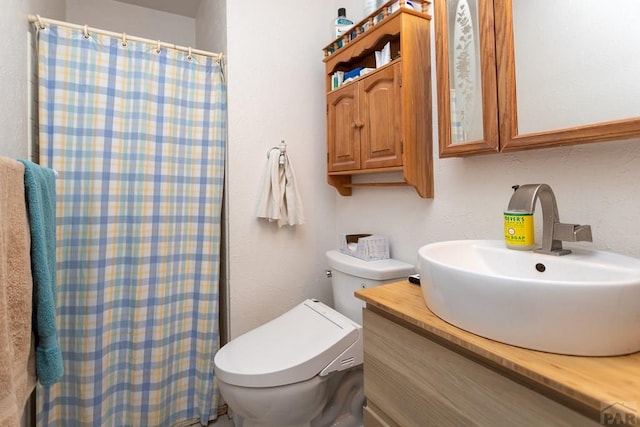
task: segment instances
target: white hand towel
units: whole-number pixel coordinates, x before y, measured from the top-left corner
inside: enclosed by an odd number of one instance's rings
[[[280,227],[287,224],[292,226],[299,225],[304,223],[304,216],[300,196],[298,192],[294,171],[287,155],[283,153],[284,159],[284,164],[280,165],[279,159],[280,155],[272,150],[269,156],[268,162],[264,178],[262,193],[258,204],[257,215],[258,218],[264,218],[271,222],[276,220]]]
[[[290,162],[288,157],[285,153],[285,163],[284,167],[285,171],[285,195],[287,222],[290,226],[304,224],[305,220],[300,196],[298,190],[293,166]],[[283,225],[279,220],[279,226]]]

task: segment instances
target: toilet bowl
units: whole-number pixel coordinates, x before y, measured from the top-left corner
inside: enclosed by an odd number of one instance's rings
[[[395,281],[415,272],[412,265],[391,259],[367,262],[336,251],[328,251],[327,260],[332,270],[332,285],[336,310],[317,300],[308,299],[276,318],[230,341],[217,352],[214,362],[221,395],[233,412],[235,427],[326,427],[354,427],[362,425],[362,364],[363,360],[361,314],[362,303],[352,295],[356,290]]]

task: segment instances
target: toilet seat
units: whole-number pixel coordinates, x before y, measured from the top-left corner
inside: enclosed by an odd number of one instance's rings
[[[316,300],[308,299],[275,319],[230,341],[217,352],[214,360],[217,378],[221,381],[237,386],[252,387],[271,387],[291,384],[307,380],[319,374],[324,375],[362,363],[362,327],[326,305]]]

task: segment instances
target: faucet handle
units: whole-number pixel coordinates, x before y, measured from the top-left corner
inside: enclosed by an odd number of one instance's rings
[[[589,225],[578,225],[574,230],[574,234],[576,238],[576,241],[585,241],[592,242],[592,235],[591,226]]]
[[[587,241],[592,242],[592,236],[591,229],[590,225],[567,224],[563,223],[556,223],[553,227],[553,240],[568,241],[576,242],[579,241]]]

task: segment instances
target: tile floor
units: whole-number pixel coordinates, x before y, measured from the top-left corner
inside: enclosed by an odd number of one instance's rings
[[[228,415],[222,415],[214,422],[209,423],[208,427],[234,427],[233,421],[226,416]]]
[[[222,415],[215,421],[210,422],[207,427],[234,427],[233,421],[225,415]],[[197,420],[191,420],[193,421],[188,421],[177,424],[172,427],[203,427]]]

